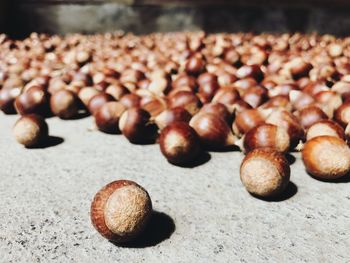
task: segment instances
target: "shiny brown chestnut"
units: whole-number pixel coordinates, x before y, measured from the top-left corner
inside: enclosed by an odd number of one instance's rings
[[[194,129],[185,122],[174,122],[162,130],[160,134],[159,140],[160,148],[162,153],[169,162],[176,165],[181,165],[189,163],[195,160],[200,152],[200,141],[198,136]]]
[[[93,96],[94,97],[96,95],[102,93],[93,87],[84,87],[78,92],[78,96],[82,103],[87,107],[89,102]]]
[[[294,148],[298,145],[299,141],[304,139],[304,130],[300,123],[299,122],[296,116],[295,116],[286,110],[284,109],[277,109],[272,111],[270,115],[266,118],[266,123],[272,124],[286,129],[290,137],[290,146],[292,150]]]
[[[124,105],[119,102],[113,101],[106,103],[98,109],[94,116],[95,120],[95,122],[99,130],[104,132],[107,133],[115,134],[120,133],[119,126],[119,120],[122,114],[126,109]]]
[[[271,197],[281,194],[286,188],[290,179],[290,167],[288,162],[282,153],[270,148],[259,148],[248,153],[245,157],[240,167],[240,178],[247,191],[253,195],[264,198]]]
[[[196,131],[200,138],[202,145],[208,149],[215,150],[219,150],[223,149],[228,146],[232,146],[236,139],[226,121],[220,117],[216,115],[209,113],[199,113],[192,117],[190,122],[190,126]]]
[[[235,120],[233,124],[232,128],[236,135],[239,135],[244,134],[250,130],[251,129],[265,122],[266,116],[263,111],[256,109],[248,109],[237,113],[236,116]]]
[[[205,63],[203,59],[199,56],[192,56],[186,61],[185,66],[185,71],[190,75],[198,75],[203,72],[205,65]]]
[[[196,95],[189,91],[180,91],[169,97],[169,107],[171,108],[178,107],[182,107],[184,108],[192,115],[196,114],[200,109],[201,105],[201,103],[199,99]]]
[[[317,178],[330,180],[339,178],[347,174],[350,170],[350,149],[346,143],[341,139],[337,137],[331,136],[318,136],[306,142],[303,149],[302,154],[302,159],[307,171],[313,176]]]
[[[343,103],[334,113],[334,120],[344,128],[350,123],[350,101]]]
[[[22,116],[15,124],[13,128],[13,133],[15,138],[17,142],[27,147],[33,147],[41,143],[47,139],[48,135],[48,126],[44,118],[39,115],[33,114],[28,114]]]
[[[91,205],[91,212],[90,210],[91,221],[94,227],[103,237],[116,243],[122,243],[130,241],[137,238],[144,229],[152,215],[152,204],[150,196],[145,189],[133,181],[125,180],[119,180],[108,184],[96,193]]]
[[[233,114],[230,113],[228,109],[224,104],[212,102],[213,103],[210,103],[203,105],[199,112],[202,113],[210,113],[222,118],[229,124],[227,125],[231,125],[233,120]]]
[[[76,116],[77,116],[79,109],[79,98],[72,91],[66,90],[60,90],[51,96],[50,101],[50,106],[52,113],[62,119],[70,119]]]
[[[243,100],[249,104],[252,108],[256,108],[265,102],[268,98],[267,93],[267,89],[262,87],[257,86],[255,87],[251,87],[246,90],[242,96],[242,100]]]
[[[128,93],[130,94],[126,94],[120,98],[120,102],[127,108],[137,107],[139,106],[141,101],[141,97],[133,93]]]
[[[91,98],[88,103],[88,107],[87,107],[90,113],[93,115],[98,111],[100,107],[104,105],[106,103],[111,101],[115,101],[114,97],[106,93],[99,93]]]
[[[245,65],[241,67],[236,71],[236,77],[240,79],[248,78],[252,78],[259,82],[263,79],[263,73],[259,65]]]
[[[306,133],[306,141],[310,140],[315,137],[327,135],[330,136],[338,137],[341,139],[345,140],[345,134],[344,130],[340,125],[335,122],[331,120],[324,120],[326,119],[315,122],[308,129]]]
[[[244,151],[248,152],[258,148],[266,148],[264,147],[272,148],[280,152],[287,152],[290,147],[290,136],[285,128],[270,124],[262,124],[253,128],[246,133],[243,140]]]
[[[49,99],[49,97],[47,93],[44,89],[44,88],[37,86],[33,86],[25,92],[18,96],[15,101],[15,107],[18,113],[22,115],[27,114],[32,114],[47,115],[49,111],[48,103]]]
[[[149,143],[154,141],[156,134],[156,129],[155,125],[151,122],[150,118],[151,118],[150,114],[146,111],[136,107],[132,107],[134,108],[127,109],[121,116],[119,120],[119,129],[123,134],[131,143],[138,144]]]
[[[161,130],[163,129],[170,124],[177,121],[180,122],[184,122],[188,123],[191,119],[191,114],[186,110],[182,107],[174,107],[176,108],[167,109],[165,110],[157,116],[155,118],[155,122],[159,129]]]
[[[300,123],[303,127],[305,129],[307,129],[315,123],[319,121],[324,119],[328,119],[328,117],[326,113],[319,107],[315,106],[308,106],[304,108],[297,114],[297,115],[299,119]]]
[[[1,89],[0,92],[0,110],[4,112],[6,114],[12,114],[16,113],[16,110],[14,104],[16,98],[20,95],[21,89],[19,88],[13,88],[9,89]]]
[[[226,86],[228,87],[223,87],[218,90],[212,100],[212,102],[219,103],[221,103],[229,107],[236,103],[240,98],[239,92],[233,87],[231,86]]]

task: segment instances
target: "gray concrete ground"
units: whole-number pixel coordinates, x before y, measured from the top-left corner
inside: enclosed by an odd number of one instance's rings
[[[141,146],[130,145],[123,136],[113,136],[90,130],[92,118],[64,122],[55,118],[48,119],[52,136],[63,138],[64,142],[55,137],[47,148],[27,150],[16,143],[11,135],[11,128],[17,117],[0,115],[0,160],[1,165],[0,180],[0,262],[333,262],[350,262],[349,246],[350,212],[350,181],[348,177],[336,183],[321,182],[311,178],[304,171],[299,154],[295,154],[297,160],[292,166],[291,184],[286,195],[282,199],[271,202],[255,199],[246,192],[239,179],[239,166],[243,154],[236,152],[210,153],[211,158],[203,158],[203,164],[193,168],[182,168],[169,165],[161,155],[157,145]],[[107,183],[120,178],[135,180],[149,191],[155,208],[159,213],[154,216],[150,226],[141,240],[126,247],[118,247],[102,238],[92,227],[89,217],[90,202],[96,192]]]

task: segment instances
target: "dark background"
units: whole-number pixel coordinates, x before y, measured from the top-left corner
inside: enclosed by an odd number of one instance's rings
[[[296,31],[307,32],[330,33],[337,35],[350,35],[350,1],[344,0],[271,0],[267,1],[251,0],[240,0],[236,1],[222,0],[175,0],[171,1],[159,0],[40,0],[0,0],[0,29],[13,37],[19,38],[24,37],[33,31],[40,32],[65,34],[72,32],[89,33],[119,30],[130,31],[139,34],[162,31],[204,30],[210,32],[220,32],[224,31],[233,32],[240,31],[267,32],[292,32]]]

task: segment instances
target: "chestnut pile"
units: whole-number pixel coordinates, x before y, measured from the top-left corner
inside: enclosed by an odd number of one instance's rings
[[[18,142],[29,148],[48,137],[48,128],[44,118],[54,115],[62,119],[71,119],[85,113],[93,115],[97,128],[104,133],[123,134],[131,143],[140,144],[159,142],[161,152],[171,164],[184,165],[195,161],[205,149],[219,151],[237,145],[247,154],[241,165],[241,179],[247,190],[257,196],[268,197],[280,194],[289,183],[290,167],[285,155],[289,151],[302,150],[302,158],[308,172],[315,177],[329,180],[339,178],[350,171],[350,151],[347,143],[350,133],[350,38],[336,38],[330,35],[283,34],[279,35],[242,33],[232,34],[207,34],[203,32],[181,33],[158,33],[140,36],[118,32],[88,36],[75,34],[63,37],[34,33],[24,40],[11,40],[5,35],[0,35],[0,109],[6,114],[18,113],[23,116],[15,123],[14,134]]]

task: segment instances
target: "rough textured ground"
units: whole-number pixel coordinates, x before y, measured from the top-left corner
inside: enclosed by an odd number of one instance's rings
[[[17,117],[0,115],[0,162],[1,166],[0,183],[0,262],[349,262],[350,230],[350,181],[348,177],[336,183],[321,182],[311,178],[305,173],[298,154],[292,168],[292,182],[286,195],[278,200],[268,202],[254,198],[245,191],[239,179],[239,166],[243,154],[236,152],[210,153],[211,159],[203,157],[202,164],[194,168],[181,168],[169,165],[161,155],[157,145],[141,146],[130,145],[122,136],[113,136],[89,130],[92,125],[92,118],[69,121],[61,121],[55,118],[48,119],[52,136],[63,138],[64,142],[54,137],[46,148],[28,150],[15,143],[10,130]],[[89,216],[90,203],[93,196],[103,185],[120,178],[135,180],[149,191],[156,210],[160,212],[155,215],[144,237],[138,242],[121,248],[103,239],[91,226]]]

